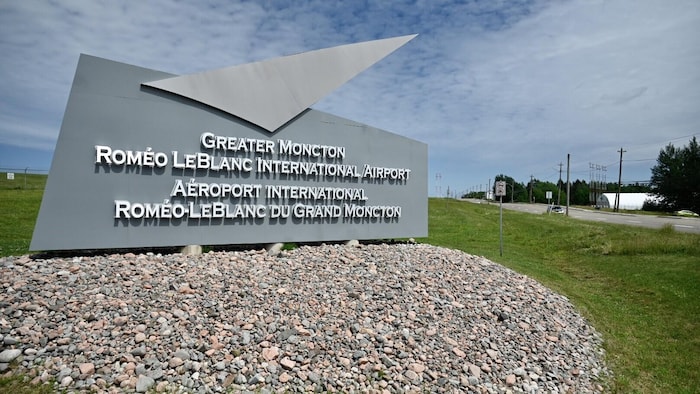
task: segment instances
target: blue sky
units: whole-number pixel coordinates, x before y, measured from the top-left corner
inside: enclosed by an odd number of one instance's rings
[[[186,74],[339,45],[417,33],[418,37],[311,107],[425,142],[429,145],[429,195],[483,188],[496,174],[507,174],[522,183],[534,178],[557,182],[560,164],[571,154],[571,179],[590,180],[589,162],[607,166],[607,180],[617,181],[620,147],[624,148],[622,181],[647,181],[660,150],[668,143],[681,146],[700,133],[700,4],[697,0],[439,1],[286,1],[171,1],[167,0],[132,1],[0,1],[0,168],[48,170],[80,52],[176,74]]]

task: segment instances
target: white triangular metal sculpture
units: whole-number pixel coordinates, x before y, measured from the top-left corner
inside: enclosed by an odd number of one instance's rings
[[[144,83],[143,85],[170,92],[205,104],[241,118],[272,133],[325,96],[415,37],[416,34],[398,37],[345,45],[214,70]]]

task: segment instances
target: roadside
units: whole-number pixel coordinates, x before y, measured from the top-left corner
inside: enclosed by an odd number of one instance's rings
[[[673,227],[676,231],[690,233],[700,234],[700,218],[695,217],[665,216],[642,214],[637,214],[626,212],[622,213],[587,209],[575,207],[569,207],[569,217],[581,220],[619,224],[642,227],[659,229],[669,225]],[[532,204],[522,203],[504,203],[502,208],[506,209],[535,214],[540,214],[547,213],[547,204],[536,203]],[[479,204],[493,204],[498,205],[498,202],[473,199],[463,199],[466,201]],[[552,212],[551,216],[560,214]]]

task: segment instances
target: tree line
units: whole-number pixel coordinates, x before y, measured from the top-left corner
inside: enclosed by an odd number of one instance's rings
[[[670,144],[660,151],[656,165],[651,169],[652,175],[651,180],[648,185],[639,183],[624,185],[620,188],[622,193],[648,193],[655,196],[655,199],[647,201],[644,206],[644,210],[674,211],[684,209],[700,212],[700,148],[694,136],[687,146],[678,148]],[[555,183],[534,178],[527,183],[517,182],[511,177],[504,174],[499,174],[493,179],[506,182],[506,194],[503,198],[503,202],[520,202],[551,203],[559,205],[566,205],[566,181],[560,181]],[[570,184],[570,205],[595,205],[598,196],[602,193],[613,193],[618,191],[618,184],[613,182],[591,185],[584,180],[577,179]],[[462,195],[463,198],[486,198],[483,192],[472,192]],[[552,191],[552,198],[547,200],[547,191]],[[495,193],[495,181],[490,192]]]
[[[566,205],[566,182],[563,181],[555,183],[534,178],[529,182],[525,183],[519,182],[515,182],[513,178],[504,174],[500,174],[495,177],[495,181],[506,181],[506,194],[503,198],[503,202],[528,202],[531,197],[533,203],[552,203],[556,205]],[[600,193],[609,193],[616,192],[618,188],[617,183],[608,183],[591,188],[588,182],[578,179],[571,183],[570,191],[571,195],[570,205],[591,205]],[[651,186],[639,183],[623,185],[621,189],[623,193],[651,193]],[[461,197],[466,198],[486,198],[484,191],[466,193]],[[547,191],[552,191],[552,198],[547,200]],[[491,191],[495,193],[495,186],[493,186]]]

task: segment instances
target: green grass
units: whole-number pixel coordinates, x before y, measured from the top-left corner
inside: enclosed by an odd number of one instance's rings
[[[25,180],[25,174],[15,173],[15,180],[8,180],[5,173],[0,173],[0,256],[27,254],[35,222],[39,209],[47,175],[27,174]]]
[[[485,205],[442,199],[431,199],[429,214],[429,237],[420,241],[448,247],[483,256],[536,279],[547,286],[569,297],[581,312],[603,335],[609,364],[613,370],[614,376],[609,384],[612,392],[627,393],[700,393],[700,235],[679,233],[668,227],[658,230],[580,221],[560,215],[537,215],[503,210],[504,254],[499,256],[499,212],[497,204]]]
[[[0,173],[0,190],[43,190],[48,176],[39,174],[33,174],[15,173],[14,180],[7,180],[7,173]]]
[[[504,254],[499,256],[498,205],[475,204],[447,199],[431,199],[429,203],[429,236],[419,241],[448,247],[483,256],[534,278],[554,290],[567,296],[604,337],[608,360],[614,374],[609,384],[611,392],[626,393],[700,393],[700,239],[700,235],[675,232],[671,226],[658,230],[580,221],[560,215],[536,215],[504,210]],[[37,214],[46,177],[38,175],[27,178],[28,189],[17,188],[0,173],[0,256],[26,254]],[[7,378],[0,378],[0,392],[5,384]]]
[[[14,375],[7,377],[0,377],[0,393],[25,394],[46,394],[55,393],[54,386],[54,382],[50,381],[45,384],[31,384],[25,376]]]

